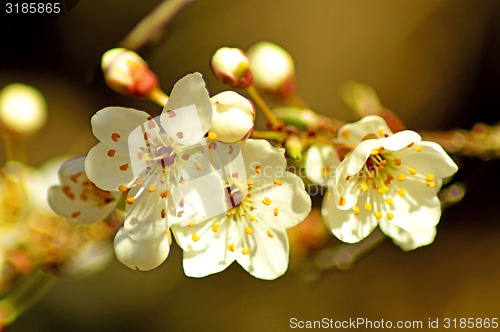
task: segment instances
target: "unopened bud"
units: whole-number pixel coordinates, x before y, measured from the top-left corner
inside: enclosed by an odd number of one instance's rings
[[[295,93],[295,72],[293,59],[287,51],[279,46],[273,43],[265,41],[261,41],[253,45],[248,51],[248,56],[250,60],[250,65],[253,75],[253,82],[255,86],[266,91],[282,96],[286,96]]]
[[[245,88],[252,83],[252,72],[250,71],[248,58],[245,52],[238,48],[223,47],[216,51],[211,60],[211,66],[213,71],[217,78],[225,84],[227,84],[235,88]]]
[[[305,109],[297,107],[289,106],[284,106],[282,107],[278,107],[273,109],[274,114],[287,125],[291,125],[301,130],[313,130],[317,128],[321,122],[321,118],[318,114],[313,111],[309,109]]]
[[[121,48],[116,48],[108,51],[102,56],[101,66],[108,86],[119,93],[126,94],[141,98],[147,98],[158,89],[158,80],[155,74],[150,70],[148,65],[137,53]]]
[[[289,135],[285,143],[285,147],[287,155],[294,160],[302,160],[303,144],[299,137],[295,135]]]
[[[233,91],[224,91],[212,97],[211,100],[213,107],[213,114],[209,137],[211,136],[220,141],[232,143],[241,141],[249,137],[254,127],[255,111],[253,104],[246,98]]]
[[[45,100],[42,94],[36,89],[27,85],[16,83],[7,86],[0,91],[0,124],[7,130],[14,133],[24,135],[28,135],[33,133],[40,129],[46,122],[47,113]]]

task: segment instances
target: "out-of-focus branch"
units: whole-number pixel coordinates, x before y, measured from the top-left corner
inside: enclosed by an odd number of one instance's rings
[[[171,20],[187,5],[195,0],[164,0],[139,22],[125,37],[120,43],[120,47],[127,48],[125,49],[136,51],[157,37]]]
[[[433,141],[441,145],[447,152],[455,154],[473,157],[477,157],[486,160],[500,158],[500,122],[492,126],[482,123],[478,123],[470,130],[457,129],[450,131],[429,131],[419,132],[424,140]]]

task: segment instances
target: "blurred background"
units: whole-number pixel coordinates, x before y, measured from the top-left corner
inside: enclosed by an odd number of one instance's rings
[[[387,240],[349,271],[327,274],[318,283],[303,282],[301,265],[293,255],[289,273],[273,282],[255,280],[235,263],[225,272],[199,280],[185,277],[182,271],[182,254],[176,245],[166,263],[152,272],[135,272],[115,261],[102,274],[86,279],[65,278],[58,281],[45,298],[18,320],[9,331],[286,331],[292,316],[302,320],[329,318],[340,320],[361,317],[389,320],[420,320],[427,322],[427,318],[500,317],[500,221],[498,204],[499,160],[456,159],[461,168],[456,178],[467,185],[467,194],[462,203],[444,210],[435,244],[407,254]],[[247,48],[257,41],[268,40],[284,46],[295,58],[299,94],[318,112],[347,121],[356,119],[338,97],[338,88],[344,81],[355,80],[371,85],[378,93],[384,105],[395,111],[411,129],[419,130],[470,129],[477,121],[493,124],[500,119],[500,1],[460,0],[313,0],[308,2],[297,0],[200,0],[189,5],[174,19],[157,41],[139,52],[158,76],[163,89],[168,92],[180,77],[194,71],[202,72],[212,95],[226,88],[211,73],[209,62],[214,50],[223,46]],[[112,105],[133,107],[158,115],[160,108],[152,103],[117,94],[106,87],[99,69],[101,55],[117,44],[159,1],[100,0],[68,1],[63,14],[51,19],[27,15],[7,16],[3,11],[0,20],[0,88],[14,82],[29,84],[40,90],[46,98],[49,112],[47,126],[29,143],[30,164],[37,165],[60,154],[85,154],[96,142],[91,133],[90,117],[101,108]],[[5,162],[3,146],[0,150],[0,165]]]

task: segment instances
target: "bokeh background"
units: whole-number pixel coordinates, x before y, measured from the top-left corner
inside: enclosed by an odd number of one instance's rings
[[[46,297],[17,321],[11,331],[287,331],[292,317],[304,320],[331,318],[340,320],[361,317],[389,320],[420,320],[427,322],[427,318],[500,317],[500,271],[499,162],[462,158],[457,160],[462,168],[456,179],[465,183],[468,191],[464,201],[444,211],[435,244],[409,253],[386,241],[347,272],[331,273],[313,284],[302,281],[301,264],[295,264],[286,275],[273,282],[255,280],[236,264],[222,273],[202,279],[191,279],[183,276],[181,251],[174,246],[171,256],[160,268],[147,273],[132,271],[115,261],[101,274],[86,279],[66,278],[58,281]],[[468,128],[477,122],[494,123],[500,119],[500,2],[481,0],[310,0],[199,0],[186,7],[155,42],[140,52],[157,74],[165,91],[169,91],[176,80],[190,72],[199,71],[205,76],[209,90],[214,94],[225,89],[210,72],[209,61],[214,51],[221,46],[248,47],[261,39],[281,44],[294,56],[300,95],[318,112],[346,120],[356,119],[338,97],[338,88],[345,80],[356,80],[373,86],[385,105],[397,112],[410,128],[418,130]],[[156,105],[113,93],[103,82],[99,69],[100,56],[108,49],[116,46],[135,24],[157,4],[157,0],[83,0],[66,2],[68,11],[54,19],[22,15],[0,17],[0,88],[14,81],[34,85],[46,96],[49,110],[48,124],[29,144],[30,163],[37,165],[60,154],[84,154],[96,142],[91,133],[89,118],[100,108],[113,105],[133,107],[153,113],[161,111]],[[0,165],[5,161],[4,150],[0,147]]]

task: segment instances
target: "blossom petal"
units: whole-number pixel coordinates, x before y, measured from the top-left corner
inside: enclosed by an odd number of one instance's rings
[[[252,224],[254,230],[252,234],[247,236],[246,242],[250,253],[246,255],[242,250],[237,252],[236,260],[241,266],[253,276],[260,279],[268,280],[272,280],[277,278],[285,273],[288,267],[289,253],[289,245],[285,229],[283,223],[264,220],[258,220]]]
[[[48,192],[48,197],[49,203],[54,212],[67,218],[76,218],[76,223],[83,225],[89,225],[101,221],[111,213],[116,206],[116,200],[113,200],[109,203],[99,207],[95,202],[89,201],[85,202],[81,200],[71,200],[68,196],[64,194],[61,186],[52,186]]]
[[[140,270],[144,271],[151,270],[159,266],[168,256],[170,249],[170,242],[167,233],[161,235],[148,241],[137,241],[131,238],[126,234],[129,233],[122,228],[117,233],[114,239],[114,246],[117,259],[122,263],[132,269]]]
[[[99,143],[90,150],[85,160],[85,170],[87,177],[101,189],[109,191],[118,191],[120,186],[123,185],[129,187],[131,186],[135,177],[134,176],[132,168],[130,165],[130,158],[127,154],[115,152],[111,157],[110,154],[110,149],[105,143]]]
[[[204,251],[208,246],[213,246],[215,242],[234,243],[229,233],[230,227],[227,225],[231,223],[225,221],[225,215],[213,218],[199,222],[190,224],[187,226],[173,225],[171,229],[176,241],[184,251]]]
[[[159,183],[154,176],[150,176],[142,186],[135,187],[129,190],[126,202],[126,214],[123,229],[132,240],[139,241],[144,241],[156,238],[161,234],[165,233],[168,228],[167,217],[170,211],[167,209],[169,197],[165,195],[164,188],[159,187]]]
[[[145,112],[129,108],[115,107],[107,107],[97,112],[91,119],[92,130],[96,138],[110,149],[126,153],[128,150],[128,136],[136,127],[144,125],[151,116]]]
[[[331,145],[323,144],[314,144],[308,149],[305,162],[306,175],[308,179],[321,185],[326,185],[332,181],[334,175],[333,173],[339,165],[340,161],[335,150]]]
[[[402,196],[398,195],[393,195],[393,219],[382,218],[380,222],[380,226],[383,232],[393,239],[396,244],[405,250],[410,250],[432,243],[436,233],[435,229],[440,219],[441,213],[441,207],[440,202],[435,193],[434,188],[430,188],[424,183],[420,181],[404,181],[403,183],[406,194]]]
[[[378,221],[372,213],[373,212],[360,208],[357,216],[354,212],[353,209],[345,210],[338,209],[337,205],[328,198],[332,196],[326,195],[323,201],[322,214],[325,222],[335,236],[341,241],[349,243],[356,243],[367,237],[374,229],[377,225]],[[360,199],[361,207],[366,202],[366,198]]]
[[[288,172],[279,180],[282,182],[278,182],[272,186],[262,190],[251,192],[254,204],[253,215],[259,220],[265,221],[268,224],[278,223],[287,228],[293,227],[303,221],[307,216],[311,210],[311,201],[310,197],[305,190],[303,181],[295,174]]]
[[[450,176],[457,172],[458,167],[455,163],[439,144],[432,142],[422,141],[409,148],[401,151],[401,158],[403,165],[407,165],[413,168],[418,172],[424,175],[431,174],[436,178],[439,179],[445,178]]]
[[[256,184],[256,186],[265,183],[272,183],[275,179],[279,179],[285,176],[287,171],[286,164],[286,159],[284,155],[285,150],[274,148],[268,141],[259,139],[257,140],[249,139],[237,145],[241,148],[245,162],[245,169],[247,174],[247,178],[251,178]]]
[[[160,119],[161,123],[167,134],[171,137],[179,144],[190,145],[198,142],[209,129],[212,121],[212,105],[201,74],[197,73],[193,73],[181,78],[174,86],[172,90],[171,95],[163,111]]]
[[[186,250],[189,246],[185,245],[189,242],[188,238],[183,236],[183,232],[179,232],[179,230],[185,231],[186,227],[173,227],[174,234],[179,245],[185,250],[183,255],[183,267],[186,275],[192,277],[201,277],[220,272],[227,268],[236,258],[237,252],[228,249],[228,245],[232,244],[237,248],[241,248],[241,242],[238,236],[237,224],[233,222],[220,223],[220,228],[216,233],[211,230],[208,232],[200,232],[200,238],[208,236],[214,240],[203,250]],[[212,223],[205,223],[206,226]]]
[[[380,137],[384,137],[385,134],[392,134],[392,132],[389,128],[387,124],[382,117],[374,115],[370,115],[364,117],[360,120],[356,122],[344,125],[338,131],[338,137],[341,142],[350,145],[355,146],[360,143],[365,136],[369,134],[374,134]]]

